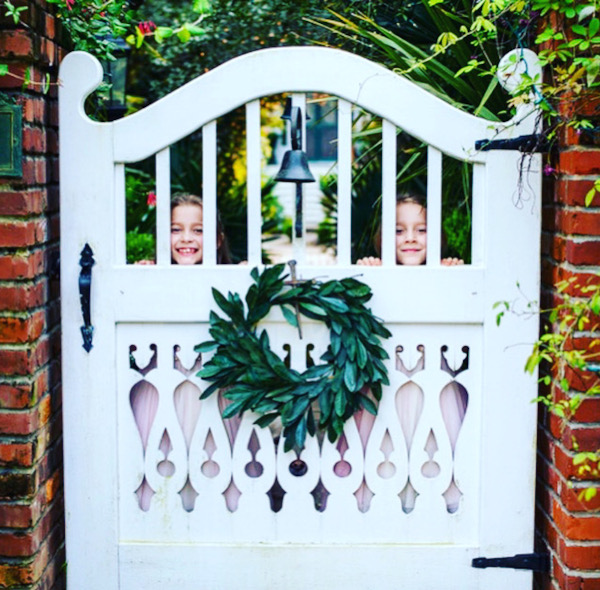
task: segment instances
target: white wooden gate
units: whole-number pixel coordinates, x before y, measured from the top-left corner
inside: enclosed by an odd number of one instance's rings
[[[516,296],[516,283],[533,298],[539,290],[540,163],[535,156],[519,191],[519,152],[474,150],[475,140],[533,133],[533,105],[519,108],[519,125],[490,123],[457,110],[382,67],[337,49],[283,48],[254,52],[222,65],[133,116],[109,124],[87,119],[82,104],[103,78],[99,62],[79,51],[64,58],[60,73],[61,185],[61,241],[66,522],[69,590],[121,590],[271,588],[501,590],[531,588],[531,572],[511,569],[474,569],[472,558],[509,556],[532,552],[535,439],[535,381],[522,373],[527,346],[537,336],[537,323],[508,318],[498,329],[493,304]],[[301,242],[296,246],[303,278],[361,276],[374,289],[372,308],[394,335],[387,342],[391,385],[386,387],[378,416],[370,430],[349,420],[341,443],[309,441],[301,457],[309,469],[303,477],[290,475],[289,464],[296,456],[276,449],[269,430],[255,428],[252,416],[245,416],[234,438],[220,417],[217,397],[197,401],[206,384],[196,377],[194,345],[207,339],[212,287],[246,293],[250,267],[260,264],[260,97],[285,92],[300,94],[313,90],[339,97],[338,265],[320,268],[303,264]],[[383,119],[383,267],[362,268],[350,264],[351,105],[357,105]],[[216,118],[245,103],[248,150],[248,266],[215,265]],[[203,131],[204,264],[192,267],[171,266],[169,250],[169,146],[201,127]],[[396,126],[425,142],[428,146],[428,258],[425,267],[403,267],[394,265]],[[442,154],[473,163],[473,203],[472,264],[461,267],[440,267],[441,179]],[[125,265],[124,164],[154,156],[157,170],[157,265]],[[293,367],[304,369],[307,344],[314,343],[316,359],[329,341],[318,325],[309,325],[303,341],[273,313],[268,324],[274,351],[291,344]],[[94,345],[88,353],[82,346],[79,286],[81,254],[87,243],[93,256],[90,318]],[[453,429],[441,410],[448,388],[467,392],[466,415]],[[131,410],[139,383],[155,393],[145,435]],[[282,509],[274,513],[267,498],[276,478],[285,492]],[[325,506],[310,494],[320,482],[328,493]],[[191,494],[184,505],[180,492],[184,486]],[[142,503],[140,486],[150,495]]]

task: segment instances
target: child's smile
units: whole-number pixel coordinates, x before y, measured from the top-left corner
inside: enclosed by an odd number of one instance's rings
[[[409,202],[402,202],[397,204],[396,249],[397,264],[408,265],[420,265],[425,263],[427,250],[427,238],[426,211],[420,204]]]
[[[202,262],[203,254],[203,234],[202,207],[192,204],[183,204],[177,206],[172,210],[171,225],[171,254],[172,260],[175,264],[186,265],[198,264]]]

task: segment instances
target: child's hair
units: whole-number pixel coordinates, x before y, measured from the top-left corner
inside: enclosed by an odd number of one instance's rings
[[[222,264],[231,264],[231,256],[228,243],[220,216],[219,212],[217,210],[217,263]],[[201,197],[193,194],[185,193],[177,193],[171,197],[171,211],[173,211],[176,207],[184,205],[194,205],[203,208],[203,202]]]
[[[397,193],[396,198],[396,207],[401,204],[410,203],[419,205],[424,209],[426,209],[426,199],[422,194],[404,192],[406,193]],[[380,222],[377,230],[374,235],[373,242],[374,248],[378,256],[381,257],[381,245],[382,227]]]

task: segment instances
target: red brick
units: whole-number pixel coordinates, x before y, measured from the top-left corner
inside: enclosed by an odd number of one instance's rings
[[[54,39],[56,34],[55,17],[49,14],[45,14],[45,30],[46,36],[50,39]]]
[[[34,508],[32,504],[14,503],[0,503],[0,521],[4,528],[26,529],[31,527],[35,523],[34,514]]]
[[[15,192],[0,192],[0,214],[10,216],[22,216],[41,213],[45,210],[47,203],[47,191],[43,188],[23,191]]]
[[[41,399],[38,406],[25,410],[0,412],[0,433],[10,435],[28,435],[34,433],[46,424],[47,424],[51,415],[51,396],[48,395]]]
[[[47,162],[45,158],[38,158],[24,157],[22,168],[23,172],[22,176],[24,185],[44,185],[47,181]]]
[[[575,478],[577,475],[577,467],[573,465],[573,459],[574,455],[573,453],[569,453],[558,443],[554,443],[552,446],[552,450],[553,454],[552,457],[557,470],[564,478],[569,479]]]
[[[552,511],[552,517],[555,522],[558,529],[566,539],[577,541],[600,541],[600,516],[576,515],[568,514],[558,502],[554,500]]]
[[[594,397],[585,399],[578,408],[574,418],[578,422],[582,423],[591,422],[598,422],[600,415],[600,399],[599,395]]]
[[[45,38],[41,40],[41,46],[40,50],[41,56],[47,65],[51,66],[58,62],[58,46],[52,41]],[[56,80],[51,77],[50,82],[52,84],[56,84]]]
[[[8,310],[15,311],[26,311],[44,304],[47,300],[47,282],[45,279],[33,284],[29,283],[4,286],[0,283],[0,311],[4,311]]]
[[[600,150],[583,149],[579,148],[575,148],[567,151],[562,151],[559,155],[559,170],[561,174],[584,175],[592,175],[600,173]]]
[[[0,465],[5,466],[30,467],[33,463],[33,448],[32,443],[0,443]]]
[[[567,446],[567,441],[572,441],[570,446],[566,447],[570,449],[572,445],[574,450],[584,452],[594,452],[600,449],[600,429],[597,425],[587,426],[578,425],[576,426],[569,424],[565,429],[564,434],[565,446]]]
[[[590,286],[600,284],[600,275],[589,272],[575,272],[558,264],[553,264],[546,259],[542,259],[542,280],[544,284],[551,286],[555,285],[562,281],[567,281],[575,279],[565,290],[565,294],[572,296],[582,296],[581,286]]]
[[[0,343],[11,344],[19,344],[36,341],[43,332],[45,325],[45,312],[42,310],[22,318],[14,317],[0,317]]]
[[[46,134],[45,130],[39,127],[25,127],[23,130],[23,148],[24,152],[29,153],[41,154],[46,152],[47,145],[46,138]]]
[[[15,532],[0,534],[0,555],[8,557],[33,556],[42,544],[45,537],[54,529],[61,516],[61,504],[57,502],[52,504],[37,524],[36,528],[26,533],[20,532]]]
[[[559,560],[570,569],[585,570],[593,570],[597,569],[600,563],[600,545],[579,545],[565,542],[561,540],[559,548]]]
[[[4,59],[9,58],[21,58],[25,57],[32,58],[34,57],[34,44],[30,33],[22,29],[19,30],[5,31],[0,36],[0,53]]]
[[[18,376],[30,375],[34,371],[48,362],[50,350],[48,338],[42,338],[36,345],[25,348],[4,348],[0,349],[0,374]]]
[[[566,243],[565,256],[566,260],[572,264],[577,265],[600,265],[600,241],[596,240],[590,240],[580,241],[568,240]],[[598,220],[600,224],[600,218]]]
[[[22,247],[40,244],[46,241],[47,225],[45,220],[41,219],[33,221],[8,221],[0,222],[0,247]]]
[[[600,211],[592,211],[584,209],[576,209],[571,208],[567,209],[559,209],[556,213],[556,226],[559,231],[566,234],[577,235],[584,235],[595,236],[600,235]]]
[[[8,64],[8,72],[5,76],[0,76],[0,88],[7,89],[21,89],[25,78],[25,74],[26,66],[21,64]]]
[[[39,124],[44,124],[46,121],[47,106],[44,98],[26,97],[28,98],[23,98],[21,102],[23,106],[23,121],[28,123]]]
[[[570,386],[572,390],[584,393],[591,389],[593,387],[599,384],[600,379],[596,373],[589,372],[573,369],[566,367],[565,370],[565,376],[569,382]]]
[[[28,407],[30,403],[32,386],[30,385],[13,385],[0,383],[0,408],[21,409]]]
[[[45,272],[44,250],[36,250],[23,254],[17,254],[4,256],[0,255],[0,279],[31,279]]]

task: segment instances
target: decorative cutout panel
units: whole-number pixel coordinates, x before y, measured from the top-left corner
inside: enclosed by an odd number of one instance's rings
[[[200,401],[200,395],[208,385],[195,375],[206,359],[194,352],[194,344],[208,339],[207,324],[122,324],[118,326],[119,384],[119,481],[122,537],[143,541],[227,541],[330,542],[353,540],[363,542],[460,542],[474,536],[477,516],[477,466],[472,449],[477,447],[481,360],[479,328],[469,326],[391,326],[393,335],[388,344],[390,385],[385,388],[377,418],[363,410],[347,423],[343,436],[333,443],[319,437],[309,438],[303,453],[283,452],[280,423],[264,429],[253,424],[256,415],[224,420],[220,414],[229,402],[221,393]],[[267,322],[273,350],[299,371],[317,361],[328,345],[328,332],[322,325],[307,322],[303,341],[290,326]],[[468,463],[464,450],[470,448]]]

